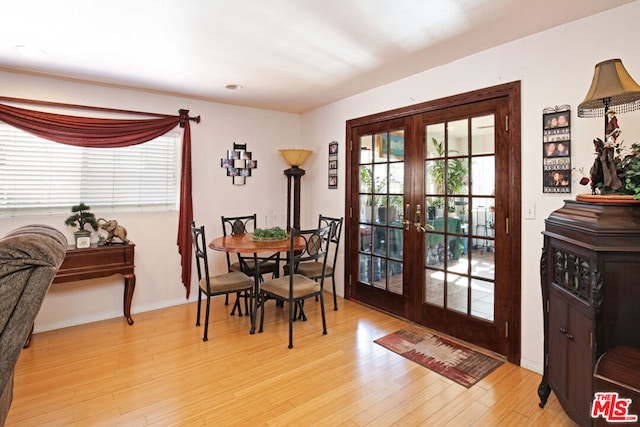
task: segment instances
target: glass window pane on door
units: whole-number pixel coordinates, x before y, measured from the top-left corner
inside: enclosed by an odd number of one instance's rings
[[[359,192],[360,208],[359,212],[360,234],[360,282],[391,292],[402,295],[403,291],[402,274],[403,248],[402,223],[404,196],[404,130],[392,130],[360,137]]]

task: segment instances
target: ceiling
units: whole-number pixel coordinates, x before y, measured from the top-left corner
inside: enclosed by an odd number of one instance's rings
[[[25,0],[17,1],[3,0],[0,9],[0,70],[38,75],[273,110],[300,113],[522,37],[628,3],[634,0],[319,0]],[[240,90],[225,89],[230,84],[242,85]]]

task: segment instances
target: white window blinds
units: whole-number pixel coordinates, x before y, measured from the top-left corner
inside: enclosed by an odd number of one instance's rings
[[[70,207],[82,201],[95,210],[167,210],[176,209],[180,176],[179,171],[179,160],[180,132],[172,132],[145,143],[123,148],[92,148],[76,147],[45,140],[4,123],[0,123],[0,216],[12,216],[31,213],[67,213]]]

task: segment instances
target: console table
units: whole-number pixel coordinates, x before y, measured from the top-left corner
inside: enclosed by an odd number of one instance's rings
[[[130,243],[125,245],[120,244],[100,246],[93,244],[88,248],[78,249],[74,246],[69,246],[65,258],[52,283],[56,284],[111,276],[120,273],[124,279],[123,313],[129,325],[135,323],[131,317],[131,304],[135,288],[134,259],[135,244]],[[25,345],[27,348],[32,338],[30,334]]]

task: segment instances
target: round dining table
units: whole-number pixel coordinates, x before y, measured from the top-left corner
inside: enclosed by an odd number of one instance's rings
[[[279,240],[262,240],[254,238],[253,233],[242,233],[239,234],[223,236],[216,238],[210,242],[208,246],[213,250],[225,252],[244,253],[284,252],[290,251],[290,238]],[[297,250],[303,249],[305,244],[304,239],[298,237],[294,242],[294,249]]]
[[[255,239],[253,233],[242,233],[238,234],[217,237],[208,244],[208,248],[218,251],[248,254],[252,254],[258,268],[255,267],[253,309],[251,315],[251,334],[255,334],[255,323],[258,304],[259,283],[260,283],[259,263],[275,259],[279,264],[279,254],[282,252],[289,252],[291,248],[290,245],[291,241],[290,237],[280,240]],[[300,237],[296,237],[294,241],[294,250],[302,250],[305,246],[305,240]],[[273,253],[274,255],[267,257],[258,257],[262,253]]]

